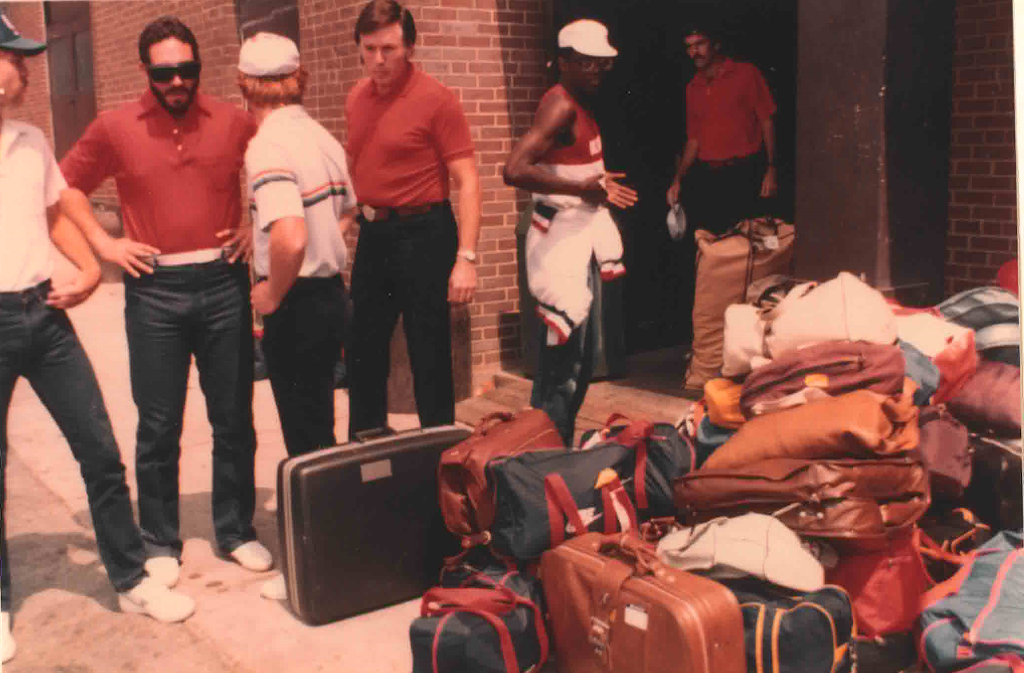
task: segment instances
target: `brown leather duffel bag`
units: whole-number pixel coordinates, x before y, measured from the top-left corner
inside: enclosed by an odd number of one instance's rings
[[[884,396],[868,390],[860,390],[833,398],[816,400],[800,406],[756,417],[743,424],[738,431],[710,456],[703,466],[710,469],[738,468],[758,461],[777,458],[814,459],[819,458],[866,457],[874,455],[890,455],[914,449],[919,443],[918,410],[912,400],[913,382],[906,378],[907,392],[897,397]]]
[[[445,451],[438,465],[438,500],[447,528],[456,535],[470,536],[486,530],[492,523],[494,516],[494,495],[489,487],[485,470],[487,463],[495,457],[512,456],[534,450],[564,448],[561,437],[546,412],[538,409],[528,409],[517,413],[495,412],[483,418],[469,438]]]
[[[786,352],[769,363],[754,369],[743,382],[739,403],[744,416],[748,419],[761,414],[767,403],[775,402],[807,387],[817,387],[833,397],[863,389],[889,396],[897,395],[904,389],[905,361],[902,350],[897,345],[884,345],[861,341],[829,341]]]
[[[930,504],[929,476],[918,452],[909,452],[899,456],[857,459],[805,460],[783,458],[756,462],[732,469],[699,469],[674,481],[674,500],[681,515],[691,522],[704,521],[719,516],[728,516],[751,511],[775,515],[790,528],[802,535],[818,537],[860,539],[884,537],[889,530],[911,525],[924,514]]]
[[[746,673],[743,620],[737,600],[729,589],[715,581],[667,566],[658,561],[654,548],[632,533],[609,535],[588,532],[544,553],[540,567],[559,673],[664,673],[672,670],[693,673]]]

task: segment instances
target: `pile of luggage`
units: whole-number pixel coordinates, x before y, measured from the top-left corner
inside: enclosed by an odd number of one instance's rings
[[[560,671],[823,671],[901,671],[920,658],[933,670],[1021,670],[1024,660],[1024,555],[1022,533],[1019,360],[1005,347],[1010,324],[1019,330],[1015,296],[995,288],[974,289],[927,310],[902,308],[846,272],[826,283],[796,285],[781,278],[773,291],[750,293],[754,303],[731,305],[725,315],[724,374],[706,383],[704,398],[677,424],[613,416],[602,430],[585,434],[580,447],[562,447],[548,418],[539,410],[489,417],[469,437],[441,454],[437,496],[446,527],[462,539],[462,552],[446,560],[439,585],[422,596],[422,616],[410,626],[415,672],[540,670],[548,660]]]

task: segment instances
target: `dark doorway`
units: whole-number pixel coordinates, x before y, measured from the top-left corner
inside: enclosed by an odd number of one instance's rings
[[[48,45],[47,52],[49,71],[51,105],[53,120],[55,152],[58,159],[62,157],[96,116],[96,104],[94,87],[92,38],[90,24],[89,3],[76,1],[45,2],[44,9]]]
[[[683,29],[687,19],[698,13],[706,14],[722,27],[724,48],[732,57],[754,63],[763,72],[778,105],[776,122],[779,193],[770,209],[778,216],[792,222],[795,131],[796,31],[797,0],[764,3],[751,0],[696,0],[673,2],[662,0],[560,0],[555,3],[553,36],[568,21],[589,17],[606,23],[620,55],[602,89],[596,112],[604,141],[605,161],[609,170],[627,172],[628,180],[640,193],[640,202],[631,211],[615,211],[623,236],[627,274],[624,280],[622,314],[626,352],[632,354],[690,342],[695,249],[691,230],[683,240],[672,241],[665,225],[668,208],[665,195],[685,139],[684,88],[695,71],[683,47]]]

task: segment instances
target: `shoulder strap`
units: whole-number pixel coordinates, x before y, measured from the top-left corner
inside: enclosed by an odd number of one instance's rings
[[[550,545],[551,549],[565,540],[563,521],[568,520],[575,530],[577,535],[583,534],[587,529],[583,522],[575,502],[563,478],[558,473],[551,473],[545,477],[544,483],[545,495],[547,505],[549,522]]]

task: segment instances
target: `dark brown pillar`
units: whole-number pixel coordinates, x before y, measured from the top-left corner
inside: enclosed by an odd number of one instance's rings
[[[871,284],[909,303],[929,303],[941,299],[947,217],[949,125],[952,79],[953,0],[889,0],[829,2],[800,0],[798,13],[797,154],[795,219],[798,229],[795,260],[797,277],[824,280],[844,270],[864,275]]]

